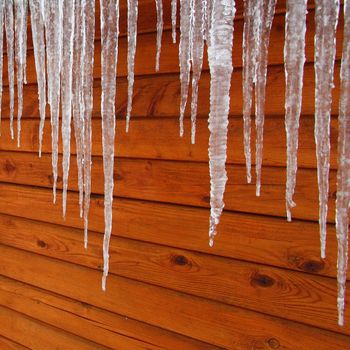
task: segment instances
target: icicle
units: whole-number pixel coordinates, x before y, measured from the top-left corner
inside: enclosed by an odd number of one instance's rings
[[[176,28],[177,10],[177,0],[171,0],[171,12],[172,30],[172,37],[173,43],[176,43]]]
[[[157,23],[157,42],[156,47],[157,45],[156,58],[156,64],[155,69],[157,73],[159,71],[160,61],[161,46],[163,27],[163,7],[162,0],[156,0]]]
[[[286,206],[287,220],[291,222],[291,208],[295,206],[293,198],[296,183],[297,161],[298,140],[299,120],[301,111],[303,78],[303,70],[305,59],[305,40],[306,24],[307,0],[287,0],[287,7],[286,18],[285,41],[284,54],[286,82],[285,115],[285,124],[287,140],[287,173],[286,196]]]
[[[39,157],[41,157],[42,142],[45,119],[46,97],[46,78],[45,51],[44,28],[44,19],[42,15],[43,13],[41,8],[44,0],[29,0],[30,9],[31,17],[31,25],[35,59],[35,64],[38,87],[39,103],[40,118],[39,135]]]
[[[190,33],[191,21],[191,8],[189,0],[180,0],[180,35],[179,54],[180,76],[181,91],[180,110],[180,136],[183,136],[184,130],[183,126],[183,122],[184,114],[187,102],[188,92],[188,88],[190,77],[190,43],[191,37]]]
[[[30,0],[23,0],[23,33],[22,52],[22,56],[23,78],[24,83],[27,84],[26,68],[27,66],[26,62],[27,60],[27,31],[28,11],[28,1]]]
[[[192,72],[193,70],[192,79],[192,89],[191,112],[191,121],[192,125],[191,132],[191,141],[193,145],[195,143],[196,123],[197,108],[198,96],[198,84],[201,74],[202,67],[203,61],[204,37],[204,15],[203,6],[204,4],[202,0],[192,0],[193,13],[192,20],[192,39],[191,52]]]
[[[15,59],[16,63],[17,83],[17,97],[18,101],[17,116],[17,147],[21,147],[20,146],[21,120],[23,108],[23,86],[24,76],[23,76],[25,69],[24,59],[26,58],[26,44],[25,46],[27,35],[26,36],[27,30],[26,26],[27,22],[27,0],[15,0],[14,5],[15,3]]]
[[[315,19],[315,82],[316,86],[315,93],[315,133],[317,164],[317,168],[319,195],[319,221],[320,227],[321,257],[325,259],[327,214],[328,206],[328,188],[330,145],[330,122],[331,100],[331,93],[333,86],[333,78],[336,43],[336,28],[338,19],[339,7],[339,0],[320,0],[316,2]]]
[[[59,0],[45,0],[45,24],[46,42],[47,64],[48,92],[48,101],[50,105],[50,111],[52,135],[52,157],[53,179],[53,202],[56,202],[57,165],[58,161],[58,144],[59,122],[60,96],[60,76],[62,52],[62,42],[63,2]]]
[[[62,133],[63,155],[62,165],[63,171],[63,187],[62,200],[63,218],[66,214],[66,207],[68,183],[68,178],[70,162],[70,149],[71,127],[72,103],[72,77],[73,55],[74,24],[74,8],[75,10],[74,0],[65,0],[63,10],[63,29],[65,38],[62,49],[63,51],[62,63],[61,80],[62,108]]]
[[[247,182],[251,184],[251,150],[250,146],[251,134],[251,115],[252,99],[253,85],[255,81],[256,63],[256,45],[258,41],[256,27],[256,25],[260,19],[255,14],[258,3],[254,0],[245,0],[244,5],[244,20],[243,43],[243,53],[242,57],[243,67],[242,74],[243,72],[243,105],[244,137],[244,150],[246,161]]]
[[[72,100],[73,117],[76,147],[77,161],[78,179],[79,197],[80,217],[83,217],[83,200],[84,196],[83,177],[83,163],[84,151],[83,147],[84,143],[84,127],[83,104],[84,102],[82,98],[83,79],[82,74],[83,59],[82,55],[83,45],[83,35],[82,31],[83,23],[83,15],[82,0],[76,0],[75,15],[75,25],[73,59],[73,74],[72,89],[73,93]]]
[[[14,139],[13,121],[14,107],[14,29],[13,6],[13,0],[5,0],[5,23],[6,35],[7,49],[8,71],[8,77],[10,100],[10,128],[11,138]]]
[[[256,195],[260,197],[261,177],[263,141],[264,114],[265,104],[266,83],[268,51],[270,33],[275,10],[276,0],[264,0],[261,4],[261,8],[258,15],[261,19],[259,31],[259,40],[256,55],[256,65],[255,88],[255,113],[256,135]]]
[[[211,186],[210,195],[211,212],[210,216],[209,239],[210,246],[212,246],[218,223],[224,206],[223,199],[227,178],[225,166],[226,160],[228,119],[229,109],[231,77],[233,68],[232,63],[233,20],[235,13],[235,4],[234,0],[214,0],[212,14],[212,24],[210,32],[210,45],[208,48],[208,55],[211,78],[210,89],[210,104],[209,127],[210,132],[209,145],[209,158]]]
[[[134,83],[134,65],[136,49],[137,31],[138,4],[138,0],[128,0],[128,100],[126,122],[126,132],[128,132],[131,112],[132,108],[133,87]]]
[[[3,37],[4,19],[4,1],[0,2],[0,136],[1,134],[1,113],[2,99],[3,85],[2,87],[3,75]]]
[[[93,103],[93,75],[94,53],[95,21],[95,0],[85,0],[83,3],[84,14],[83,37],[83,63],[84,61],[83,70],[83,90],[84,112],[84,190],[84,245],[87,249],[88,239],[88,217],[90,204],[91,184],[91,158],[92,140],[91,119]]]
[[[102,282],[102,289],[106,290],[106,278],[108,274],[109,266],[109,245],[112,228],[112,213],[113,191],[114,183],[113,179],[114,161],[115,121],[116,74],[118,51],[119,19],[119,0],[101,0],[101,41],[102,45],[101,54],[101,64],[102,70],[101,79],[102,89],[101,104],[102,126],[103,157],[104,179],[104,203],[105,231],[103,247],[104,267]]]
[[[350,196],[350,97],[349,93],[350,89],[350,1],[344,0],[344,29],[343,50],[340,76],[341,80],[340,105],[339,108],[338,158],[337,188],[336,209],[336,228],[338,244],[337,276],[338,284],[338,324],[342,326],[344,322],[345,295],[348,259],[348,239]]]

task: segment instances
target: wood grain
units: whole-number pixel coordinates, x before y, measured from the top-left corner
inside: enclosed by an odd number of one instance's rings
[[[4,264],[0,266],[1,274],[72,298],[137,319],[142,319],[146,316],[149,323],[164,328],[227,348],[248,349],[254,344],[260,344],[261,348],[268,348],[272,341],[287,349],[295,349],[295,343],[301,340],[300,349],[319,348],[328,349],[330,333],[291,322],[285,321],[261,314],[194,297],[146,284],[115,276],[109,276],[107,291],[101,292],[100,278],[101,274],[96,271],[61,262],[0,245],[0,251]],[[332,346],[336,349],[340,349],[348,344],[348,338],[332,332]],[[89,290],[80,286],[89,284]],[[21,268],[26,260],[26,269]]]

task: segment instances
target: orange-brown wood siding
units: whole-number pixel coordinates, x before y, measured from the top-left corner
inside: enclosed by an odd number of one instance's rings
[[[209,107],[209,75],[206,57],[199,92],[197,143],[190,145],[190,122],[187,110],[184,139],[178,137],[179,81],[178,46],[171,43],[170,0],[164,0],[164,27],[160,71],[155,75],[155,0],[140,0],[133,113],[129,133],[125,134],[126,90],[126,1],[121,2],[121,29],[116,108],[117,124],[113,232],[110,249],[110,272],[105,293],[101,291],[103,220],[103,184],[101,148],[99,7],[97,7],[93,125],[93,171],[89,242],[88,250],[83,249],[82,221],[79,217],[76,160],[74,154],[71,159],[67,219],[62,219],[61,194],[59,190],[56,206],[52,204],[51,146],[49,116],[46,120],[42,159],[37,156],[39,119],[35,68],[30,31],[28,35],[28,84],[24,89],[24,108],[21,149],[9,137],[9,101],[6,56],[4,70],[4,92],[2,106],[2,135],[0,139],[0,349],[113,349],[128,350],[139,349],[200,350],[204,349],[333,350],[350,348],[350,309],[346,310],[345,327],[337,327],[336,294],[336,245],[334,223],[334,205],[336,178],[337,118],[343,19],[341,14],[338,28],[334,99],[332,110],[331,138],[332,154],[330,180],[329,222],[326,260],[319,258],[318,209],[314,136],[313,4],[309,3],[305,73],[300,134],[298,183],[295,198],[297,206],[293,212],[294,222],[286,223],[284,198],[285,188],[284,76],[283,58],[285,1],[278,1],[270,42],[264,144],[264,161],[261,198],[255,197],[255,186],[246,184],[242,137],[242,0],[237,1],[233,58],[235,68],[232,79],[228,158],[227,166],[229,177],[225,195],[225,208],[214,247],[210,249],[207,238],[209,209],[208,141],[207,118]],[[63,187],[60,175],[58,187]],[[350,285],[347,300],[349,305]]]

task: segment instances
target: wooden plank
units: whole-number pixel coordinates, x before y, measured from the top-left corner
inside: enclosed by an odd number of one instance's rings
[[[28,348],[14,342],[13,341],[6,338],[2,336],[0,336],[0,346],[2,350],[28,350]]]
[[[214,350],[219,348],[154,327],[148,325],[123,316],[111,313],[77,301],[54,294],[4,277],[0,277],[0,302],[2,305],[46,323],[113,349],[150,349],[183,349],[189,350],[210,349]]]
[[[204,207],[209,208],[209,172],[207,163],[198,163],[135,159],[118,159],[115,165],[115,179],[114,196]],[[285,168],[263,167],[262,182],[261,197],[256,197],[254,184],[246,184],[246,171],[244,166],[227,165],[228,179],[225,195],[225,209],[234,211],[285,217]],[[12,183],[46,187],[52,187],[51,155],[46,154],[39,158],[36,154],[30,153],[8,152],[2,151],[0,159],[0,181]],[[316,169],[298,169],[298,179],[303,179],[297,185],[294,198],[297,205],[292,214],[294,218],[318,221],[318,200]],[[102,158],[94,156],[92,170],[92,192],[98,194],[104,194],[104,184],[101,177],[103,170]],[[334,222],[334,199],[336,191],[336,171],[331,171],[330,178],[329,222]],[[77,190],[77,182],[76,159],[72,156],[69,183],[69,189]],[[59,169],[58,189],[62,187],[61,169]]]
[[[179,124],[177,119],[162,119],[158,118],[150,119],[138,118],[132,121],[133,125],[129,133],[125,133],[125,121],[117,120],[115,149],[116,157],[129,158],[140,158],[170,160],[180,160],[198,162],[208,162],[208,140],[209,134],[207,121],[203,119],[197,120],[197,131],[196,144],[192,146],[188,132],[183,139],[179,137],[178,130]],[[284,118],[268,117],[265,120],[264,143],[264,154],[263,165],[286,166],[286,143],[284,130]],[[39,121],[31,119],[22,120],[21,148],[17,147],[16,140],[11,140],[9,132],[9,119],[2,121],[2,126],[5,131],[0,139],[0,150],[28,152],[38,152],[38,137]],[[316,168],[316,161],[314,137],[314,117],[303,116],[300,121],[298,161],[299,168]],[[229,143],[227,164],[245,164],[243,148],[243,139],[242,120],[235,118],[231,118],[229,126],[228,143]],[[92,125],[93,134],[92,147],[93,156],[102,156],[102,140],[101,121],[93,118]],[[331,169],[337,169],[337,121],[334,117],[331,122]],[[51,129],[49,123],[46,123],[44,131],[43,152],[51,153]],[[71,141],[71,153],[76,154],[74,135]],[[186,119],[185,124],[186,131],[191,129],[190,122]],[[253,128],[251,137],[255,138],[255,132]],[[62,153],[61,140],[59,146],[59,152]],[[253,164],[255,152],[253,152]],[[275,132],[281,130],[280,134]]]
[[[110,273],[144,282],[206,298],[276,316],[320,327],[327,328],[332,323],[336,323],[337,313],[335,302],[337,293],[337,282],[328,278],[312,276],[303,273],[280,269],[197,253],[116,237],[110,247]],[[15,225],[15,229],[11,230],[6,229],[0,225],[0,243],[13,247],[59,259],[76,264],[96,269],[101,269],[103,265],[102,258],[102,236],[92,232],[89,237],[89,255],[85,251],[81,242],[81,232],[67,231],[54,226],[46,232],[46,227],[41,228],[40,224],[32,223],[28,228],[22,229]],[[298,304],[294,301],[298,295]]]
[[[107,349],[106,347],[90,342],[67,333],[50,326],[42,323],[4,307],[0,306],[0,333],[5,336],[33,350],[39,350],[43,349],[52,350],[58,349],[77,350],[75,349],[88,350]]]
[[[134,96],[132,118],[139,117],[173,117],[179,115],[180,84],[177,74],[163,74],[154,76],[135,77]],[[271,66],[268,71],[267,82],[265,114],[272,116],[280,116],[284,114],[285,87],[283,66]],[[313,65],[305,64],[302,115],[314,115],[314,72]],[[231,86],[230,114],[236,116],[242,116],[242,73],[240,69],[236,69],[232,75]],[[38,117],[38,98],[36,85],[25,85],[24,90],[24,98],[23,117]],[[209,112],[209,86],[210,78],[208,72],[203,72],[199,85],[198,117],[207,117]],[[125,118],[127,102],[127,78],[119,78],[117,82],[118,86],[116,101],[116,114]],[[334,77],[335,87],[333,93],[332,115],[338,115],[339,85],[339,62],[336,62]],[[100,81],[96,80],[94,87],[94,94],[93,115],[100,117],[101,93]],[[2,118],[9,118],[9,101],[8,88],[4,88],[2,107]],[[184,114],[189,118],[189,103]],[[190,133],[190,129],[186,129],[185,134]],[[133,125],[131,120],[131,130]]]
[[[208,211],[203,209],[117,198],[113,206],[113,226],[112,235],[206,253],[306,272],[334,277],[336,276],[336,257],[337,253],[334,224],[328,226],[327,249],[327,259],[320,259],[318,224],[295,220],[289,224],[286,220],[269,217],[259,217],[255,215],[234,213],[225,211],[222,217],[214,247],[210,248],[207,241],[208,223]],[[61,201],[61,196],[59,192],[56,207],[52,203],[52,192],[47,189],[5,184],[0,183],[1,200],[0,205],[0,212],[35,220],[43,222],[53,223],[66,226],[70,231],[73,227],[82,229],[82,221],[79,217],[78,197],[77,193],[69,193],[68,200],[68,213],[66,219],[62,220]],[[93,196],[91,203],[89,228],[94,231],[104,233],[103,201],[102,196]],[[20,220],[6,218],[3,225],[19,229],[25,225],[30,226],[30,222],[26,221],[20,226]],[[78,238],[81,247],[83,241],[83,237],[81,233]]]
[[[101,275],[96,271],[3,246],[0,246],[1,261],[0,270],[1,274],[63,295],[140,320],[146,320],[151,324],[155,325],[223,347],[241,349],[250,349],[252,344],[258,343],[266,346],[272,341],[287,349],[296,349],[296,345],[303,349],[315,348],[320,349],[327,349],[331,342],[334,349],[341,349],[349,345],[350,338],[342,335],[279,319],[242,309],[175,292],[123,278],[110,275],[108,281],[108,287],[106,292],[101,291],[100,279]],[[346,327],[338,330],[346,333]]]

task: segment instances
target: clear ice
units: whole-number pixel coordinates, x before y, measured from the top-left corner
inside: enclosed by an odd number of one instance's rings
[[[14,139],[13,121],[14,109],[14,25],[13,4],[13,0],[5,0],[5,26],[6,34],[7,50],[8,72],[8,77],[10,100],[10,128],[11,138]]]
[[[128,32],[128,92],[128,99],[126,121],[126,132],[128,132],[131,112],[132,108],[133,89],[134,81],[134,77],[135,55],[136,51],[137,29],[138,7],[138,0],[127,0],[128,8],[128,16],[127,14],[128,26],[127,30]]]
[[[287,220],[291,222],[291,210],[295,205],[293,198],[296,183],[297,163],[298,140],[299,122],[301,112],[303,79],[303,71],[305,59],[305,40],[306,24],[307,0],[288,0],[287,5],[285,31],[285,38],[284,57],[286,84],[285,111],[285,124],[287,140],[287,171],[286,194],[286,206]]]
[[[212,19],[210,34],[210,44],[208,48],[208,56],[211,79],[210,86],[210,103],[209,126],[210,133],[209,144],[209,156],[210,178],[211,189],[210,190],[210,203],[211,209],[209,231],[209,243],[212,247],[214,238],[216,234],[216,227],[219,222],[222,211],[224,206],[223,199],[227,177],[225,166],[226,161],[227,141],[228,120],[230,97],[231,76],[233,71],[232,60],[233,23],[235,12],[235,4],[234,0],[213,0]]]
[[[190,68],[191,64],[190,57],[191,52],[190,48],[191,38],[191,5],[189,0],[180,0],[180,32],[179,55],[180,77],[181,90],[180,97],[180,136],[183,136],[184,130],[183,124],[184,114],[187,102],[189,82],[190,80]]]
[[[315,83],[316,87],[315,92],[315,134],[317,165],[317,171],[319,195],[319,217],[320,231],[321,257],[325,259],[326,241],[326,226],[327,222],[329,178],[330,140],[330,119],[332,96],[334,65],[336,46],[336,29],[338,20],[339,6],[339,0],[320,0],[316,2],[315,17]]]
[[[41,157],[42,142],[45,119],[46,99],[46,75],[45,52],[44,24],[44,20],[42,8],[45,0],[29,0],[31,19],[32,37],[34,49],[35,63],[36,72],[38,88],[39,108],[40,117],[39,134],[39,157]]]
[[[115,108],[117,63],[118,51],[119,19],[119,0],[101,0],[100,10],[101,12],[101,42],[102,46],[101,53],[101,67],[102,71],[101,78],[102,89],[101,104],[102,128],[103,159],[104,177],[104,208],[105,230],[103,246],[103,253],[104,263],[102,283],[102,289],[106,290],[106,280],[109,269],[109,245],[112,229],[112,208],[113,196],[114,178],[113,174],[114,170],[114,153],[115,131]]]
[[[337,300],[338,310],[338,324],[342,326],[344,322],[345,297],[348,257],[348,241],[349,219],[350,195],[350,97],[349,93],[350,89],[350,0],[344,1],[344,32],[342,60],[340,78],[341,76],[340,100],[338,124],[338,162],[337,185],[336,210],[336,230],[338,245],[337,273],[338,287],[338,296]]]
[[[45,23],[46,45],[47,68],[48,90],[48,101],[50,105],[51,130],[52,136],[52,157],[53,179],[53,202],[56,203],[56,195],[58,152],[59,119],[60,101],[60,76],[62,52],[63,6],[63,2],[59,0],[45,0]]]
[[[84,65],[82,65],[83,69],[83,86],[82,90],[83,94],[84,118],[84,129],[83,168],[84,174],[83,178],[84,184],[84,207],[83,211],[84,223],[84,245],[87,249],[88,239],[88,218],[90,205],[91,185],[91,167],[92,163],[91,159],[92,141],[92,135],[91,122],[93,103],[93,75],[94,53],[95,23],[95,0],[85,0],[83,3],[84,18],[83,27],[83,59]]]
[[[63,156],[62,164],[63,176],[62,208],[64,218],[66,214],[66,207],[70,161],[70,150],[71,128],[72,104],[72,79],[73,57],[74,30],[75,16],[74,9],[75,11],[74,0],[65,0],[63,7],[63,29],[65,37],[62,48],[63,52],[62,59],[61,84],[62,106],[62,134]]]
[[[195,143],[196,123],[197,108],[198,98],[198,85],[201,74],[203,61],[204,41],[204,28],[205,24],[204,19],[204,7],[205,3],[201,0],[191,0],[191,17],[192,21],[191,26],[191,31],[192,35],[191,40],[192,42],[190,46],[191,48],[192,77],[192,88],[191,111],[191,122],[192,126],[191,131],[191,141],[193,145]]]
[[[1,114],[2,98],[3,86],[2,88],[3,76],[3,38],[4,18],[4,2],[0,2],[0,136],[1,134]]]
[[[259,3],[261,7],[258,12],[261,19],[259,22],[259,26],[258,45],[256,53],[255,93],[255,113],[256,135],[256,195],[260,197],[261,179],[262,158],[263,144],[264,113],[265,107],[266,81],[267,72],[268,54],[269,41],[271,28],[275,10],[276,0],[264,0]]]
[[[163,5],[162,0],[155,0],[156,2],[157,22],[157,30],[156,49],[156,62],[155,69],[157,73],[159,71],[160,63],[161,45],[162,41],[163,25]]]
[[[177,0],[171,0],[171,13],[172,31],[172,37],[173,43],[176,43],[176,30],[177,12]]]

